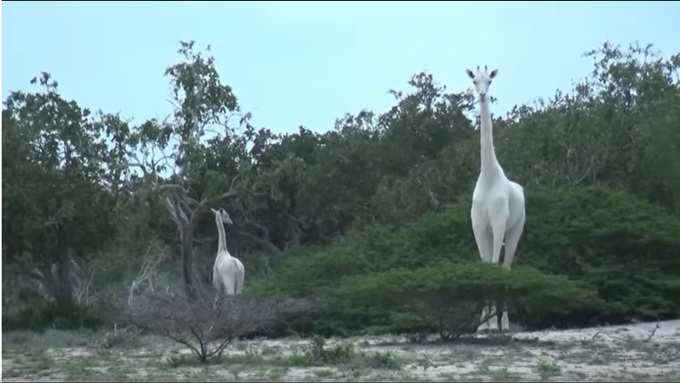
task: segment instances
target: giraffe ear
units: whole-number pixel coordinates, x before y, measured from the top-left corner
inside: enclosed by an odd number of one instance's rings
[[[233,224],[233,222],[231,218],[227,212],[225,211],[223,211],[223,220],[228,224]]]
[[[475,77],[473,72],[471,70],[467,69],[466,68],[466,72],[471,79],[475,79],[473,78]]]
[[[498,71],[499,70],[492,70],[490,74],[490,78],[493,79],[496,75]]]

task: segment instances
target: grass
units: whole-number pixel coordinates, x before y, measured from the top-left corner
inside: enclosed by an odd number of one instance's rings
[[[92,371],[91,371],[86,367],[82,365],[77,365],[69,364],[68,367],[61,368],[61,372],[65,374],[68,380],[79,380],[88,375],[92,375]]]
[[[3,370],[2,373],[2,377],[5,378],[17,378],[22,376],[22,374],[20,370],[12,368],[8,368],[10,369]]]
[[[17,330],[3,333],[3,347],[12,348],[19,348],[23,349],[27,347],[33,349],[77,347],[84,347],[91,346],[98,334],[94,331],[85,329],[77,331],[52,329],[48,329],[41,332],[22,330]]]

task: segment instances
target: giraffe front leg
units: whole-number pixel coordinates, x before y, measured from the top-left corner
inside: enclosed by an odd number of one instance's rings
[[[508,314],[507,307],[504,307],[504,308],[501,321],[501,331],[503,331],[504,330],[509,332],[510,330],[510,323]]]
[[[487,320],[488,312],[488,305],[485,303],[483,307],[480,319],[481,324],[478,326],[477,331],[479,333],[484,332],[488,330],[488,318]]]
[[[490,304],[489,314],[492,316],[489,318],[488,325],[488,329],[491,331],[498,331],[499,329],[498,316],[497,306],[495,300],[491,306]]]

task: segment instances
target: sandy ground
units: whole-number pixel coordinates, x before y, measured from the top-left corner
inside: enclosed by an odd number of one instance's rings
[[[230,346],[221,362],[205,366],[195,363],[177,363],[176,360],[190,360],[187,350],[167,340],[152,336],[143,336],[135,346],[104,347],[96,340],[104,334],[92,333],[87,334],[51,330],[44,333],[15,332],[3,334],[2,381],[87,380],[229,380],[334,381],[341,380],[440,381],[463,380],[501,381],[505,380],[576,381],[680,381],[680,320],[660,322],[555,331],[519,332],[508,335],[482,335],[465,338],[453,343],[436,342],[412,343],[402,336],[371,336],[327,340],[325,350],[351,344],[355,357],[349,362],[310,363],[303,358],[312,343],[309,339],[289,338],[285,339],[241,341]]]

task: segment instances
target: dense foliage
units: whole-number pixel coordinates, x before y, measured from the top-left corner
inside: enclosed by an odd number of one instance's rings
[[[34,92],[12,92],[4,102],[2,117],[3,163],[3,308],[18,298],[39,295],[62,306],[105,304],[108,295],[126,294],[131,282],[155,284],[182,280],[190,292],[194,278],[206,279],[216,247],[216,233],[208,207],[226,207],[235,223],[227,229],[229,249],[242,259],[248,271],[246,292],[308,296],[327,303],[294,323],[298,330],[339,331],[397,327],[415,329],[408,322],[428,326],[428,321],[401,307],[353,303],[358,296],[375,294],[402,295],[397,279],[426,282],[428,273],[435,273],[442,286],[426,285],[425,294],[464,291],[474,284],[478,260],[469,222],[469,202],[479,165],[479,139],[474,127],[474,99],[467,91],[450,92],[426,72],[412,76],[407,91],[393,91],[395,106],[381,114],[366,110],[338,118],[334,128],[320,134],[302,127],[296,133],[282,134],[252,126],[250,114],[240,110],[236,90],[222,83],[212,56],[183,41],[179,49],[180,61],[166,69],[176,109],[168,119],[133,125],[114,114],[94,113],[59,94],[56,82],[46,73],[33,80],[42,87]],[[660,318],[678,315],[680,245],[676,236],[680,229],[680,53],[663,58],[649,46],[624,49],[608,44],[585,54],[594,60],[593,72],[571,90],[557,92],[553,98],[515,107],[507,116],[494,117],[495,148],[507,174],[526,188],[528,218],[512,277],[482,268],[490,283],[482,290],[494,292],[496,280],[523,291],[533,282],[551,291],[567,310],[549,309],[539,316],[533,303],[548,299],[540,291],[513,307],[517,318],[527,325],[544,326]],[[165,254],[156,271],[146,268],[150,254]],[[598,305],[581,304],[590,296]]]
[[[314,320],[320,330],[357,329],[368,323],[387,327],[399,326],[400,319],[389,318],[395,310],[403,317],[404,310],[393,306],[381,307],[375,303],[394,301],[409,305],[409,299],[424,302],[422,294],[451,303],[473,303],[499,295],[499,289],[506,292],[521,323],[533,326],[561,326],[669,318],[680,315],[679,279],[676,272],[680,267],[680,220],[643,200],[628,193],[593,187],[570,189],[550,189],[528,195],[527,202],[528,217],[523,242],[511,274],[480,264],[472,236],[468,202],[454,204],[442,212],[428,214],[416,222],[404,225],[374,225],[351,234],[343,240],[322,249],[306,249],[291,254],[268,282],[256,289],[264,293],[325,296],[332,304]],[[365,293],[374,298],[368,306],[358,305]],[[421,325],[432,322],[411,318]],[[407,312],[424,312],[414,309]]]

